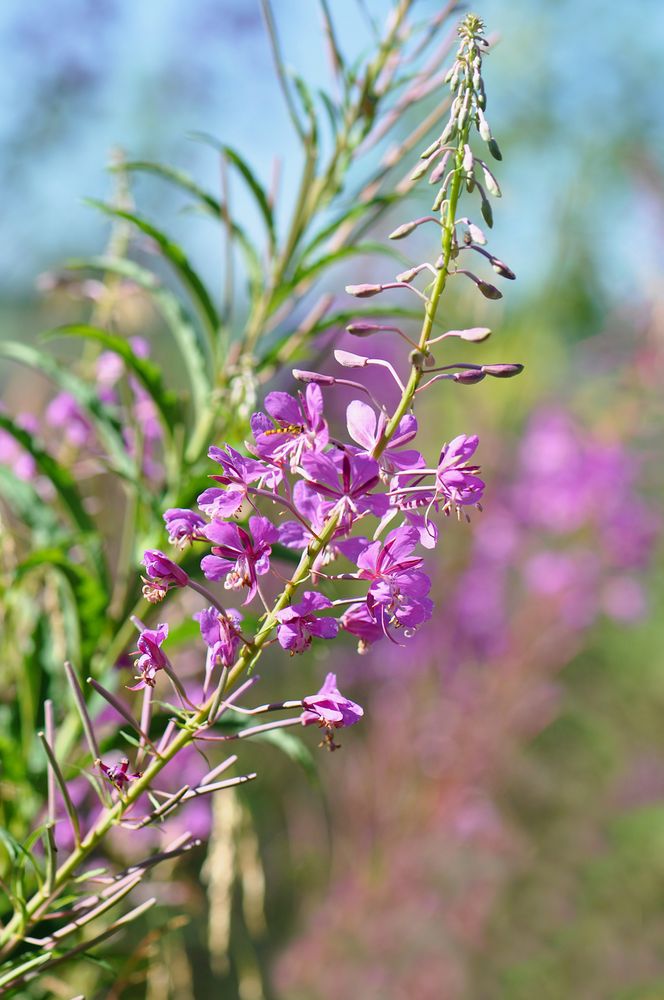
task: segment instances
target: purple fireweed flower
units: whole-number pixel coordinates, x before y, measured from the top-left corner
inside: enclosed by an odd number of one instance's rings
[[[100,769],[109,782],[121,791],[132,781],[141,777],[141,772],[128,773],[129,762],[128,758],[123,758],[118,762],[109,766],[99,759],[95,761],[96,766]]]
[[[198,514],[188,509],[174,508],[165,511],[163,516],[168,532],[169,542],[183,548],[190,541],[203,539],[202,531],[207,522]]]
[[[319,385],[309,383],[303,395],[299,392],[297,397],[284,392],[274,391],[265,398],[265,407],[269,416],[261,412],[252,414],[251,422],[256,454],[281,466],[288,464],[292,471],[299,465],[305,452],[320,452],[329,442],[328,426],[323,416],[323,397]]]
[[[347,408],[347,426],[350,437],[361,446],[359,454],[374,458],[373,451],[383,433],[388,419],[385,413],[381,412],[378,417],[372,407],[360,400],[353,400]],[[378,459],[381,469],[388,475],[396,471],[423,466],[425,463],[420,453],[413,449],[403,450],[403,446],[416,436],[418,427],[416,418],[410,413],[402,418],[390,443]]]
[[[224,490],[213,487],[206,490],[198,497],[198,505],[208,516],[223,519],[234,516],[248,496],[249,485],[260,480],[267,480],[272,487],[278,484],[275,478],[275,470],[268,469],[262,462],[245,457],[227,444],[224,450],[212,445],[208,452],[208,456],[222,467],[223,475],[216,475],[209,477],[230,488]]]
[[[278,536],[277,529],[266,517],[252,516],[249,520],[250,533],[237,524],[212,521],[205,529],[205,536],[213,542],[212,554],[203,558],[201,567],[206,577],[211,580],[219,580],[225,576],[225,589],[239,589],[247,586],[248,592],[244,604],[249,603],[257,591],[257,576],[268,572],[271,543],[275,542]]]
[[[481,499],[485,486],[484,481],[474,474],[479,471],[479,466],[469,466],[466,461],[474,454],[479,442],[477,435],[467,436],[463,434],[458,436],[441,450],[436,476],[436,488],[446,499],[446,506],[458,507],[469,505],[476,505]]]
[[[427,596],[431,586],[430,578],[418,568],[422,565],[422,558],[411,556],[420,538],[417,529],[403,526],[390,532],[383,543],[376,541],[367,546],[355,560],[359,570],[359,577],[371,581],[366,601],[369,611],[383,625],[386,614],[390,625],[410,629],[429,619],[434,605]]]
[[[186,572],[162,552],[158,550],[145,550],[142,562],[146,569],[147,576],[142,578],[144,583],[143,595],[149,603],[159,603],[163,598],[171,586],[178,587],[183,587],[188,584],[189,578]]]
[[[342,616],[340,622],[343,629],[358,638],[358,654],[365,655],[372,644],[384,638],[387,634],[387,615],[379,605],[375,610],[375,615],[370,611],[366,603],[362,602],[351,606]]]
[[[225,668],[233,665],[236,653],[241,641],[241,637],[238,629],[243,616],[238,612],[229,608],[224,617],[215,607],[210,607],[199,612],[193,616],[199,623],[203,639],[208,648],[206,659],[206,667],[204,689],[204,695],[207,691],[210,677],[213,669],[218,664]]]
[[[322,609],[332,607],[332,602],[320,593],[305,591],[301,602],[284,609],[275,615],[279,623],[277,630],[277,637],[281,647],[290,651],[291,655],[304,652],[311,644],[313,636],[328,639],[334,638],[338,634],[339,625],[335,618],[317,616],[316,612]]]
[[[356,519],[369,512],[380,518],[387,510],[389,502],[385,494],[372,494],[371,490],[380,482],[378,463],[373,459],[360,455],[351,455],[345,452],[338,451],[332,454],[305,454],[302,460],[302,470],[305,477],[304,488],[319,495],[322,499],[321,509],[327,517],[334,513],[339,515],[340,526],[349,531]]]
[[[45,412],[46,420],[49,426],[63,429],[66,440],[71,444],[79,448],[90,444],[94,436],[92,426],[71,394],[64,392],[55,396],[49,404]]]
[[[305,709],[301,716],[301,721],[304,726],[316,724],[327,731],[323,744],[331,750],[338,748],[331,737],[333,729],[354,725],[363,716],[364,712],[360,706],[346,698],[341,694],[336,685],[336,674],[328,673],[323,685],[317,694],[303,698],[302,702]]]
[[[157,624],[156,629],[144,629],[138,638],[137,649],[132,655],[138,656],[134,664],[140,672],[136,676],[138,681],[136,685],[128,687],[129,690],[138,690],[147,686],[154,687],[157,672],[165,667],[167,662],[165,655],[161,650],[161,646],[168,635],[169,628],[167,623]]]

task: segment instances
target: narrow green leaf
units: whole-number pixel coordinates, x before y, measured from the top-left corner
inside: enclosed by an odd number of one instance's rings
[[[85,534],[93,535],[95,531],[94,523],[85,510],[73,478],[67,469],[61,465],[33,438],[32,434],[19,427],[11,417],[0,411],[0,428],[11,434],[21,446],[33,456],[40,472],[49,479],[76,526]],[[1,345],[2,349],[7,345]]]
[[[42,335],[50,339],[60,336],[76,337],[93,340],[121,358],[141,383],[155,404],[162,417],[166,432],[170,436],[174,427],[181,419],[181,410],[176,395],[164,386],[159,368],[150,360],[138,357],[127,340],[117,335],[96,327],[82,324],[68,324],[56,328]]]
[[[238,171],[244,180],[255,199],[258,208],[264,220],[268,233],[271,248],[276,244],[275,228],[273,212],[265,190],[256,177],[253,171],[247,162],[233,147],[221,142],[214,137],[204,132],[197,132],[192,134],[192,138],[202,142],[221,152]]]
[[[312,279],[328,267],[342,260],[356,256],[376,254],[397,259],[400,263],[409,264],[408,258],[394,247],[377,242],[368,241],[357,245],[344,246],[319,258],[310,264],[299,267],[292,279],[292,284],[296,285],[303,281]]]
[[[320,784],[314,756],[305,743],[291,732],[284,729],[275,729],[258,733],[250,738],[269,743],[276,747],[292,761],[297,764],[303,769],[309,780],[314,785]]]
[[[185,172],[154,161],[142,160],[135,160],[121,163],[110,169],[122,172],[127,171],[150,173],[175,185],[193,196],[208,209],[210,213],[219,219],[222,219],[222,204],[210,193],[197,184],[190,175]]]
[[[49,567],[60,573],[66,580],[70,587],[79,622],[80,634],[81,656],[86,665],[95,651],[99,637],[105,628],[109,596],[108,591],[97,576],[83,564],[73,562],[67,550],[59,548],[36,550],[17,567],[13,579],[17,584],[30,572],[38,568]]]
[[[0,465],[0,493],[14,515],[22,521],[33,533],[33,538],[37,545],[49,544],[61,540],[65,534],[65,530],[52,506],[41,498],[31,483],[18,478],[8,467]]]
[[[163,286],[155,274],[132,261],[123,258],[101,257],[67,261],[67,268],[73,270],[89,270],[119,275],[133,281],[150,295],[157,309],[166,323],[178,347],[188,373],[197,421],[205,411],[209,402],[211,384],[208,375],[211,360],[207,352],[207,346],[198,329],[177,296],[169,289]]]
[[[163,232],[148,221],[135,213],[120,209],[110,204],[94,199],[88,199],[88,203],[111,217],[120,218],[132,223],[142,232],[153,239],[185,285],[199,309],[210,336],[211,345],[215,346],[220,326],[220,321],[215,307],[205,285],[189,261],[186,255],[179,245],[172,240]]]
[[[351,207],[339,213],[316,234],[302,251],[300,263],[304,263],[311,253],[333,236],[342,225],[359,220],[368,214],[372,209],[385,208],[399,199],[399,194],[377,196],[365,202],[356,203]]]

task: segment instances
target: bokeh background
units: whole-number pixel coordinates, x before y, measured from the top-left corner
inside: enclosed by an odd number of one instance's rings
[[[342,753],[319,756],[315,780],[273,761],[243,801],[218,806],[206,879],[171,900],[188,923],[172,921],[164,963],[154,962],[145,988],[148,996],[261,998],[399,1000],[653,999],[664,997],[664,695],[661,544],[664,347],[664,184],[661,50],[664,10],[659,0],[610,5],[594,0],[477,0],[497,43],[485,66],[492,125],[504,155],[492,245],[519,276],[499,305],[461,298],[450,319],[492,326],[495,358],[526,363],[521,379],[431,397],[422,413],[431,448],[444,436],[477,432],[487,483],[486,510],[469,525],[447,523],[435,567],[439,611],[409,651],[359,657],[335,649],[333,664],[343,689],[366,706],[366,724],[346,734]],[[296,148],[277,87],[258,5],[251,0],[4,0],[0,10],[0,168],[3,195],[0,255],[0,337],[29,338],[52,322],[36,278],[66,258],[100,252],[108,228],[82,197],[108,197],[113,184],[103,168],[115,149],[182,167],[216,189],[219,163],[188,132],[210,131],[239,148],[267,181],[274,154],[283,157],[283,199],[293,198]],[[149,179],[136,184],[135,199],[180,239],[212,285],[221,280],[219,234]],[[316,5],[309,0],[274,0],[287,59],[313,84],[326,78]],[[3,402],[12,413],[39,410],[43,388],[9,367],[3,374]],[[356,53],[371,42],[356,0],[334,0],[341,42]],[[143,996],[123,978],[110,996]],[[381,19],[390,5],[381,0],[366,5]],[[217,875],[232,868],[243,891]],[[367,263],[358,281],[378,277]],[[421,0],[423,18],[438,7]]]

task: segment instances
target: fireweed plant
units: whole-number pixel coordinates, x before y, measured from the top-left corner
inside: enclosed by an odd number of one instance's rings
[[[65,277],[50,279],[50,286],[77,292],[93,301],[93,322],[58,328],[58,333],[83,337],[92,349],[93,386],[36,350],[17,344],[2,347],[14,360],[36,365],[61,386],[46,415],[70,457],[70,466],[35,441],[33,424],[0,414],[5,472],[35,507],[35,526],[49,541],[17,566],[16,580],[54,566],[70,590],[79,614],[78,653],[64,669],[75,711],[57,727],[58,700],[47,699],[38,738],[47,765],[48,793],[39,828],[23,843],[5,833],[13,869],[5,886],[8,911],[0,935],[0,989],[12,990],[91,947],[140,917],[156,900],[149,898],[91,935],[86,927],[120,903],[154,865],[187,852],[197,841],[186,833],[120,873],[93,866],[110,831],[155,828],[189,802],[256,778],[254,773],[222,778],[234,755],[174,790],[163,787],[164,769],[192,747],[202,752],[295,726],[318,729],[321,747],[336,750],[339,730],[359,722],[364,710],[340,692],[335,674],[329,672],[318,690],[281,701],[249,707],[244,702],[259,680],[255,667],[270,646],[294,657],[348,633],[362,652],[379,641],[403,647],[434,613],[421,551],[436,548],[440,515],[464,517],[481,504],[484,488],[477,463],[478,437],[470,433],[442,443],[434,461],[417,449],[417,400],[443,382],[466,385],[519,374],[521,364],[436,363],[433,350],[486,340],[488,327],[446,330],[439,317],[441,298],[451,281],[471,281],[485,298],[500,299],[499,288],[474,271],[474,262],[511,281],[514,272],[489,250],[475,211],[492,227],[491,198],[501,191],[486,157],[502,158],[486,118],[482,60],[489,48],[481,18],[468,14],[459,26],[456,59],[446,74],[436,68],[452,44],[447,37],[418,71],[412,69],[438,36],[444,17],[419,28],[411,19],[412,3],[402,0],[394,9],[377,54],[358,70],[345,64],[326,4],[321,4],[341,101],[324,100],[334,128],[333,152],[321,165],[315,104],[303,81],[286,76],[270,7],[263,8],[289,110],[304,151],[303,177],[291,227],[282,245],[277,238],[272,194],[266,193],[237,152],[219,144],[225,171],[233,166],[249,187],[266,227],[267,269],[228,209],[181,173],[143,162],[121,163],[119,205],[100,206],[119,222],[108,255],[95,262],[75,262]],[[227,266],[232,273],[236,247],[249,260],[250,306],[240,339],[229,339],[236,306],[231,272],[222,316],[180,248],[133,210],[123,179],[134,170],[150,171],[184,189],[223,223],[229,242]],[[333,297],[324,294],[290,333],[288,323],[319,274],[342,257],[387,249],[358,241],[363,231],[426,175],[435,190],[432,214],[399,224],[389,240],[403,240],[423,225],[432,230],[432,258],[400,271],[392,281],[347,285],[349,295],[369,300],[395,288],[418,303],[417,311],[390,305],[330,315]],[[313,336],[348,319],[347,331],[356,338],[401,338],[408,352],[406,378],[385,358],[335,349],[335,372],[294,369],[298,392],[269,391],[261,409],[253,404],[257,389]],[[165,386],[143,340],[113,333],[114,311],[136,292],[149,293],[179,341],[190,379],[192,414],[184,420],[181,401]],[[346,172],[357,153],[380,140],[410,108],[445,82],[451,92],[441,108],[383,161],[351,208],[312,232],[313,220],[339,198]],[[114,580],[108,574],[107,553],[75,479],[100,470],[118,475],[129,497]],[[176,268],[200,314],[196,324],[151,272],[127,258],[127,233],[132,226]],[[171,659],[178,630],[192,636],[180,619],[187,591],[195,602],[201,667],[192,677]],[[437,121],[439,135],[424,149],[416,168],[390,192],[383,187],[391,169],[422,142]],[[347,437],[335,437],[325,416],[326,401],[340,387],[357,395],[346,408]],[[399,402],[389,410],[363,376],[380,368],[396,386]],[[45,518],[54,499],[64,506],[77,531],[75,542]],[[79,813],[74,785],[84,774],[99,800],[90,815]],[[88,756],[73,780],[67,770],[82,731]],[[142,536],[145,540],[138,593],[130,569]],[[96,269],[103,277],[74,281],[72,271]],[[156,517],[163,519],[170,549],[153,530]],[[402,321],[420,316],[419,333],[405,332]],[[109,711],[126,729],[108,735]]]

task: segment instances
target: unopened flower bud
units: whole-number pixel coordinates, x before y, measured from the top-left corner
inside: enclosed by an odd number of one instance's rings
[[[427,359],[425,354],[420,349],[413,349],[409,355],[409,362],[414,367],[421,370],[425,364]]]
[[[486,245],[487,239],[482,230],[476,225],[468,221],[468,231],[471,241],[479,245]]]
[[[485,298],[496,300],[503,297],[502,292],[495,286],[479,278],[476,283],[478,288]]]
[[[482,366],[482,371],[487,374],[497,378],[510,378],[519,374],[523,371],[524,365],[517,363],[503,363],[501,364],[492,364]]]
[[[465,179],[465,183],[468,193],[472,193],[475,187],[476,182],[474,177],[470,174],[468,174]]]
[[[357,285],[349,285],[344,288],[347,293],[356,297],[370,297],[380,293],[383,290],[381,284],[359,284]]]
[[[292,372],[293,377],[297,380],[306,383],[311,383],[323,386],[328,386],[333,384],[337,381],[334,377],[320,373],[305,370],[293,369]]]
[[[481,162],[481,166],[487,188],[491,194],[492,194],[496,197],[501,197],[501,190],[497,180],[491,171],[484,162]]]
[[[440,146],[446,144],[454,135],[456,131],[456,123],[454,119],[450,118],[440,137],[439,142]]]
[[[434,154],[441,144],[441,138],[438,138],[427,147],[421,154],[421,159],[428,159]]]
[[[493,213],[491,205],[489,201],[481,191],[482,198],[481,201],[481,212],[484,219],[489,228],[493,228]]]
[[[446,336],[455,336],[467,342],[481,342],[487,339],[491,334],[491,328],[478,327],[459,330],[452,330],[447,332]]]
[[[415,168],[410,175],[409,179],[412,181],[416,181],[426,174],[428,170],[430,165],[427,159],[423,161],[419,162]]]
[[[491,131],[488,123],[480,107],[478,109],[477,115],[478,121],[478,128],[480,136],[486,143],[491,139]]]
[[[418,226],[422,220],[413,220],[413,221],[405,223],[398,227],[393,232],[389,234],[388,239],[395,240],[401,239],[411,234]]]
[[[497,258],[492,257],[491,264],[495,272],[505,278],[511,280],[515,280],[516,276],[514,272],[503,262]]]
[[[496,160],[501,161],[502,159],[502,155],[498,143],[492,136],[488,141],[488,149],[491,154]]]
[[[435,184],[443,177],[452,151],[447,150],[444,154],[434,169],[429,179],[429,184]]]
[[[441,188],[438,192],[432,206],[432,210],[436,212],[443,209],[442,208],[445,201],[446,188]]]
[[[471,149],[469,145],[465,143],[464,147],[463,166],[464,171],[469,174],[472,172],[474,165],[474,157]]]
[[[396,275],[396,281],[406,283],[410,283],[417,275],[422,268],[418,265]]]
[[[335,360],[342,366],[351,368],[364,367],[368,364],[369,359],[344,350],[335,350],[334,353]]]
[[[355,336],[366,336],[385,328],[380,325],[366,322],[358,322],[350,324],[346,328],[347,332]]]
[[[485,378],[485,373],[480,370],[463,370],[465,371],[458,372],[453,375],[453,380],[456,382],[467,385],[475,384]]]

